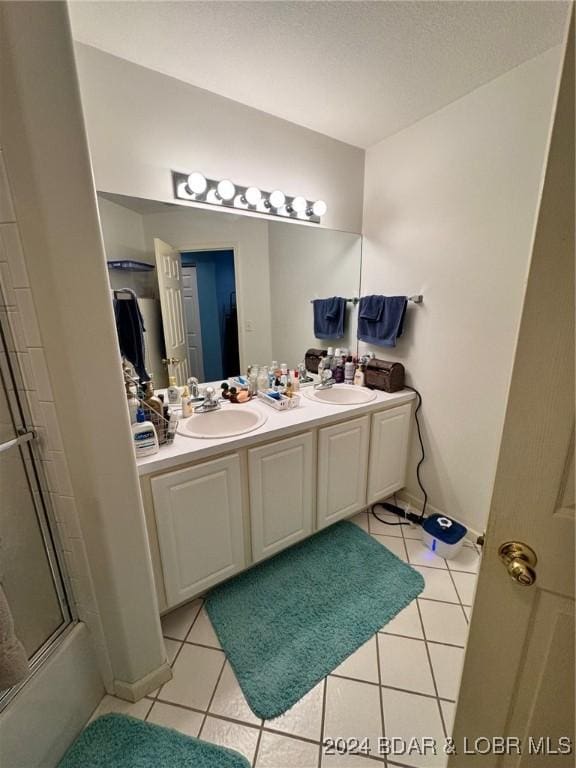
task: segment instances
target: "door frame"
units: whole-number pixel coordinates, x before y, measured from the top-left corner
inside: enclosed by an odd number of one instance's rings
[[[246,356],[245,352],[244,319],[243,303],[239,298],[242,294],[242,284],[241,273],[239,267],[239,260],[240,246],[237,241],[210,241],[209,243],[197,242],[188,247],[177,246],[177,250],[182,254],[197,251],[211,251],[232,250],[234,262],[234,273],[236,289],[236,302],[238,317],[238,335],[240,366],[240,375],[247,367]]]

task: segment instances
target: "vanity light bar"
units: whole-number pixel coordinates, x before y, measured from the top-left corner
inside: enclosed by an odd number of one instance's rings
[[[301,196],[288,196],[279,190],[267,192],[253,186],[247,187],[235,184],[228,179],[217,180],[205,178],[199,171],[187,174],[172,170],[172,175],[175,199],[198,202],[236,209],[241,209],[264,214],[316,223],[320,223],[322,217],[327,211],[326,203],[322,200],[311,201]]]

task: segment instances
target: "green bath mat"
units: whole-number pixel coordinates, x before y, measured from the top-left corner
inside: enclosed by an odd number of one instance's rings
[[[216,588],[209,594],[205,607],[251,709],[259,718],[270,719],[283,714],[320,681],[412,601],[425,588],[422,576],[353,523],[341,521]]]
[[[190,737],[173,730],[120,714],[110,714],[100,717],[87,726],[64,756],[57,768],[250,768],[248,761],[237,752]]]

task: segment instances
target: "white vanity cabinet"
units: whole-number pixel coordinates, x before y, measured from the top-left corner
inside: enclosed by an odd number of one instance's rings
[[[376,413],[372,415],[369,457],[368,482],[367,503],[372,504],[385,498],[405,486],[405,481],[410,431],[410,424],[412,412],[412,403],[403,405]]]
[[[247,434],[236,439],[229,449],[217,444],[208,455],[199,456],[186,449],[188,443],[182,440],[182,460],[179,466],[156,466],[140,479],[160,609],[164,611],[197,596],[226,579],[308,537],[315,532],[352,515],[404,487],[413,409],[413,394],[398,393],[399,404],[384,396],[358,413],[337,408],[328,416],[322,418],[324,411],[312,407],[284,413],[277,419],[268,419],[272,434]],[[206,444],[196,440],[199,449]]]
[[[248,450],[248,464],[252,545],[252,555],[254,562],[264,559],[310,535],[314,529],[315,491],[315,433],[309,432]]]
[[[228,578],[246,567],[244,539],[244,508],[240,458],[237,453],[155,477],[151,481],[153,501],[167,602],[170,607],[195,596],[209,587]]]
[[[318,481],[317,504],[317,528],[323,528],[341,519],[348,517],[366,506],[367,475],[369,444],[370,417],[367,415],[320,429],[318,443]]]

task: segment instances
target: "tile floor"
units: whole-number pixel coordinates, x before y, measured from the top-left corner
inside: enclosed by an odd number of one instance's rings
[[[446,756],[396,754],[388,757],[377,754],[377,739],[383,735],[399,737],[408,742],[414,737],[432,737],[441,745],[451,730],[479,560],[479,549],[468,542],[456,558],[446,562],[421,546],[418,527],[385,525],[363,511],[352,520],[421,573],[427,583],[422,594],[283,716],[264,722],[251,713],[199,599],[165,616],[162,621],[167,653],[175,677],[150,696],[134,705],[106,696],[94,716],[110,711],[120,711],[243,752],[254,768],[367,768],[373,765],[422,767],[446,765]],[[372,755],[324,755],[320,745],[325,738],[362,739],[368,737],[373,745]],[[396,523],[398,518],[379,511],[379,516]]]

